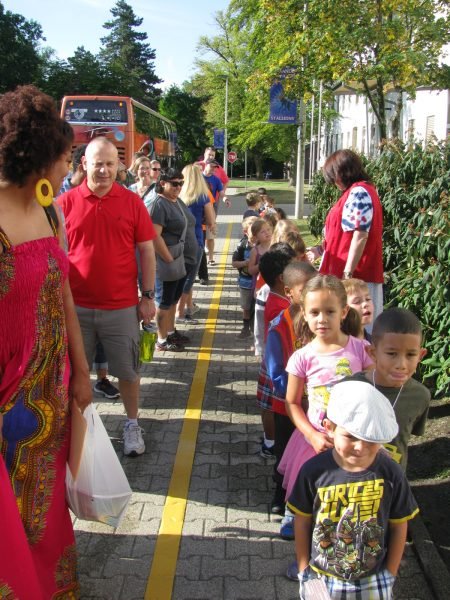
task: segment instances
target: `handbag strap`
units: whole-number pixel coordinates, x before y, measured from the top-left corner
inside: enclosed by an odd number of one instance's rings
[[[179,203],[179,202],[178,198],[176,202],[178,207],[181,212],[184,219],[184,223],[185,223],[182,235],[179,241],[184,244],[185,242],[185,237],[188,225],[188,222],[185,214]]]

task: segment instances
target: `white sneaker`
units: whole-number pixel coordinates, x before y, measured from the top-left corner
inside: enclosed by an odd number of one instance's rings
[[[143,429],[138,425],[133,424],[129,424],[124,427],[123,433],[124,449],[124,455],[126,456],[135,457],[144,453],[145,451],[145,444],[142,435]]]
[[[200,309],[200,308],[197,304],[193,303],[193,305],[191,308],[187,308],[186,310],[186,314],[188,314],[191,316],[192,316],[197,313]]]

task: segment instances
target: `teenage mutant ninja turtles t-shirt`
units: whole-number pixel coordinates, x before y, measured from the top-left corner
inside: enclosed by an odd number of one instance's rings
[[[354,580],[370,576],[381,568],[386,554],[389,522],[402,522],[413,518],[419,511],[403,471],[384,451],[380,451],[370,468],[360,472],[350,472],[340,468],[333,457],[331,449],[312,458],[302,467],[288,502],[288,506],[294,513],[311,516],[313,521],[310,566],[319,572],[346,580]]]

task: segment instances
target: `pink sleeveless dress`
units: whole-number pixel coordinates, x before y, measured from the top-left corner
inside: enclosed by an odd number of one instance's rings
[[[73,529],[65,497],[65,477],[69,443],[69,400],[68,396],[69,366],[62,290],[68,271],[68,261],[55,236],[26,242],[13,247],[0,228],[0,243],[4,250],[0,257],[0,412],[3,416],[3,439],[0,456],[0,598],[39,599],[74,599],[80,597],[76,571],[76,553]]]

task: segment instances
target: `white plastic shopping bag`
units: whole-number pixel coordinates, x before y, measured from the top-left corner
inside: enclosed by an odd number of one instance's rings
[[[100,417],[97,412],[92,402],[85,410],[83,415],[87,422],[87,429],[78,473],[75,481],[68,465],[66,472],[66,493],[69,506],[73,513],[80,519],[96,521],[117,527],[120,523],[131,497],[132,492],[125,474]]]

